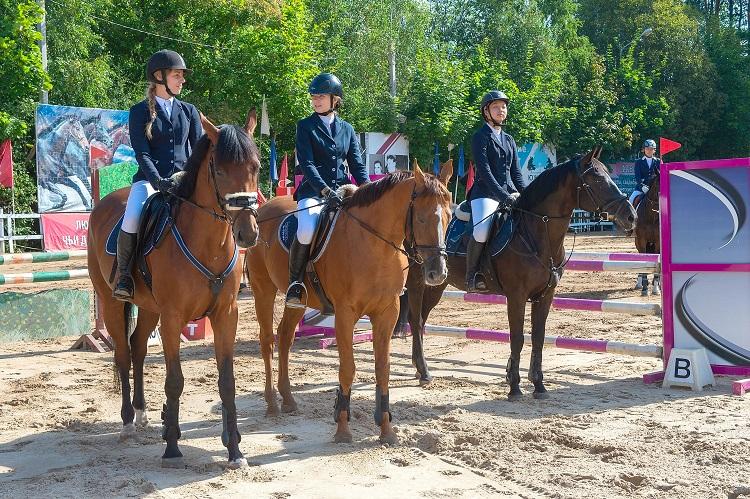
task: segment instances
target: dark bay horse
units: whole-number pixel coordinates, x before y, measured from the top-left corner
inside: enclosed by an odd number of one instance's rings
[[[233,366],[234,344],[238,317],[237,296],[242,270],[236,263],[238,246],[251,247],[256,243],[258,232],[256,216],[258,179],[260,165],[258,150],[252,138],[257,119],[254,110],[249,113],[245,128],[229,125],[218,128],[202,117],[205,134],[198,142],[173,197],[180,200],[172,232],[145,258],[153,276],[150,290],[138,272],[134,271],[135,288],[134,304],[138,306],[138,320],[131,335],[129,319],[132,305],[115,300],[112,296],[111,277],[114,257],[105,252],[107,237],[124,212],[129,188],[115,191],[97,203],[91,214],[89,228],[88,267],[93,286],[101,299],[103,319],[115,345],[115,361],[122,387],[122,440],[135,434],[134,415],[140,425],[147,422],[143,385],[143,367],[148,337],[159,321],[166,366],[165,392],[167,400],[162,413],[162,436],[167,442],[162,461],[163,466],[182,466],[182,455],[176,443],[181,436],[179,425],[179,401],[184,384],[180,361],[180,333],[189,320],[207,315],[213,328],[224,429],[221,440],[228,450],[230,467],[239,467],[248,464],[239,448],[240,436],[237,426]],[[132,359],[134,374],[134,394],[131,404],[129,374]]]
[[[354,379],[353,330],[358,319],[367,314],[372,324],[376,373],[375,422],[381,428],[380,441],[395,443],[397,438],[392,428],[389,405],[390,341],[399,311],[399,297],[403,288],[409,262],[403,249],[404,243],[415,248],[420,262],[421,282],[430,285],[440,285],[447,276],[444,239],[450,216],[450,195],[445,186],[448,178],[424,174],[416,165],[414,172],[392,172],[376,182],[362,186],[346,199],[333,228],[327,247],[314,266],[321,283],[335,310],[335,330],[340,362],[339,383],[333,418],[338,424],[334,442],[351,442],[352,436],[348,425],[351,388]],[[288,282],[288,254],[279,241],[278,235],[281,218],[297,209],[291,196],[274,198],[259,209],[260,239],[264,242],[247,251],[246,259],[260,328],[260,340],[266,375],[265,394],[269,414],[277,414],[279,410],[273,383],[272,359],[274,346],[273,323],[274,298],[278,290],[286,290]],[[290,386],[288,363],[296,326],[304,314],[304,309],[285,308],[278,330],[278,390],[283,398],[281,410],[289,413],[297,408]],[[308,276],[306,280],[308,307],[321,309],[321,305]]]
[[[585,155],[544,171],[522,193],[514,209],[513,215],[517,223],[517,229],[505,250],[488,261],[500,283],[489,291],[506,295],[511,339],[511,356],[507,364],[506,379],[510,387],[509,401],[521,398],[519,366],[520,356],[524,341],[524,320],[527,301],[531,301],[531,324],[532,350],[529,377],[535,388],[534,398],[546,398],[548,395],[543,383],[542,359],[546,322],[554,294],[554,289],[562,274],[564,263],[564,240],[574,208],[578,207],[587,211],[601,213],[613,209],[615,222],[627,230],[635,224],[635,212],[627,199],[611,179],[605,165],[597,159],[601,149],[597,148]],[[413,349],[412,358],[420,378],[420,384],[427,384],[432,380],[423,352],[424,327],[430,312],[440,300],[445,287],[449,284],[465,291],[465,257],[448,256],[449,275],[446,282],[439,286],[427,286],[419,277],[420,269],[416,266],[411,267],[407,281],[408,303],[408,319],[412,333]]]
[[[637,222],[634,232],[635,240],[635,245],[639,253],[653,253],[660,254],[659,198],[660,182],[659,175],[655,174],[651,179],[648,192],[642,196],[636,208]],[[648,296],[648,274],[639,274],[636,289],[641,289],[642,296]],[[654,274],[652,285],[652,295],[660,295],[661,291],[659,274]]]

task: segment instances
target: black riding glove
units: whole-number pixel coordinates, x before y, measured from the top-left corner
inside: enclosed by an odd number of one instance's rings
[[[323,193],[327,207],[333,209],[342,206],[343,201],[342,197],[338,193],[338,192],[327,187],[324,189]]]
[[[165,177],[157,180],[157,188],[160,192],[165,193],[169,192],[176,184],[173,178],[169,177]]]

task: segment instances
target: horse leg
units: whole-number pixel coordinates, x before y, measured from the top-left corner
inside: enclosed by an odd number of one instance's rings
[[[549,396],[543,382],[542,359],[546,325],[546,321],[549,313],[554,294],[553,290],[549,290],[538,302],[531,303],[531,323],[532,350],[528,378],[533,383],[534,387],[533,397],[537,399],[547,399]]]
[[[118,440],[123,441],[135,435],[136,429],[133,423],[135,412],[130,398],[131,392],[130,377],[131,354],[127,338],[129,323],[126,316],[129,312],[130,307],[113,299],[110,294],[100,295],[101,299],[103,319],[108,332],[114,341],[114,359],[120,381],[121,393],[121,417],[123,425]]]
[[[413,327],[413,341],[412,358],[420,375],[419,382],[420,386],[426,386],[430,384],[433,378],[429,371],[423,349],[424,341],[425,325],[430,313],[440,300],[445,286],[429,287],[424,285],[419,312],[414,313],[415,320]]]
[[[638,274],[636,284],[634,288],[636,290],[640,290],[644,287],[643,286],[642,282],[644,274]]]
[[[281,408],[282,412],[289,413],[297,410],[297,405],[292,393],[289,377],[289,356],[292,344],[294,342],[296,326],[303,317],[305,309],[293,309],[286,307],[281,321],[278,327],[279,378],[278,383],[278,388],[279,392],[282,397],[282,403]]]
[[[133,383],[134,387],[133,400],[133,406],[135,410],[135,426],[144,427],[148,425],[144,389],[144,362],[147,351],[148,339],[150,335],[154,330],[159,320],[159,315],[143,309],[139,309],[136,327],[130,339],[131,354],[133,365]]]
[[[638,274],[641,279],[641,296],[648,296],[648,289],[649,283],[648,278],[648,274]]]
[[[223,444],[228,450],[229,467],[234,469],[247,466],[247,462],[239,448],[241,437],[238,429],[237,418],[237,412],[235,400],[235,380],[233,369],[234,346],[238,317],[238,309],[235,301],[228,313],[223,309],[221,313],[215,312],[210,315],[210,320],[215,332],[214,339],[215,353],[219,375],[219,391],[222,402],[222,417],[223,429],[221,438]]]
[[[391,338],[391,332],[398,316],[398,300],[396,299],[382,311],[376,314],[372,314],[370,318],[372,323],[373,335],[373,345],[375,361],[376,379],[375,409],[374,414],[375,423],[380,426],[381,433],[379,438],[381,443],[394,445],[398,444],[398,439],[391,426],[392,416],[389,405],[390,348]]]
[[[279,407],[273,381],[274,377],[273,370],[274,334],[273,323],[274,305],[277,289],[273,284],[264,266],[258,269],[256,265],[252,270],[248,270],[250,284],[253,292],[256,314],[260,332],[260,347],[265,369],[265,386],[264,397],[267,404],[266,416],[279,415]]]
[[[506,381],[510,388],[508,396],[509,401],[519,400],[522,396],[522,392],[520,388],[520,356],[524,341],[524,335],[523,330],[525,315],[525,301],[519,298],[507,296],[507,309],[510,331],[510,336],[511,354],[506,367]]]
[[[166,448],[162,457],[162,467],[183,467],[182,454],[179,449],[177,443],[181,435],[179,424],[179,400],[184,387],[184,379],[181,368],[180,357],[180,332],[184,324],[179,318],[172,316],[161,316],[161,332],[166,368],[165,390],[166,402],[163,406],[162,416],[162,437],[166,442]]]
[[[661,294],[661,287],[660,283],[661,279],[659,274],[654,274],[654,276],[652,282],[652,295],[656,296],[660,296]]]
[[[355,373],[355,365],[353,353],[353,336],[354,326],[359,317],[352,311],[337,306],[335,318],[335,331],[340,364],[339,369],[339,381],[334,408],[334,420],[337,424],[337,429],[334,438],[334,443],[352,443],[352,435],[349,428],[351,388]],[[393,327],[386,333],[390,337]]]

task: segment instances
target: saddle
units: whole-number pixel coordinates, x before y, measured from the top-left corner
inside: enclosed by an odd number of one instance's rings
[[[491,263],[493,258],[505,251],[517,228],[517,219],[508,211],[502,211],[493,215],[490,237],[480,258],[480,267],[488,287],[489,292],[502,292],[502,286]],[[449,256],[466,258],[467,248],[469,240],[472,236],[474,225],[470,203],[465,201],[456,207],[451,222],[449,223],[446,240],[446,251]]]
[[[136,266],[148,287],[152,288],[152,276],[146,260],[147,255],[160,246],[174,223],[178,203],[158,191],[147,199],[141,212],[135,252]],[[117,252],[117,239],[124,219],[124,214],[109,234],[106,245],[106,252],[111,255],[116,256]],[[115,259],[110,277],[109,282],[113,284],[116,273],[117,263]]]

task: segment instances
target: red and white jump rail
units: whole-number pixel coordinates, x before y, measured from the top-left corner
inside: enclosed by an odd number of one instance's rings
[[[632,315],[642,315],[661,316],[661,305],[657,303],[651,303],[629,302],[613,300],[598,300],[556,297],[553,300],[552,306],[557,309],[593,311],[603,312],[620,313]],[[503,295],[481,294],[466,293],[462,291],[445,290],[442,295],[443,299],[456,300],[461,300],[466,302],[488,304],[507,304],[507,298]]]
[[[570,259],[577,260],[603,260],[649,262],[661,262],[660,254],[634,253],[617,253],[595,252],[573,252]]]
[[[630,356],[661,358],[663,354],[662,346],[654,345],[627,343],[605,340],[586,339],[547,335],[544,342],[545,346],[566,349],[593,352],[611,353]],[[443,336],[466,339],[510,343],[510,333],[505,331],[440,326],[425,324],[425,334],[436,336]],[[335,335],[333,328],[315,326],[306,328],[303,324],[300,328],[302,334],[324,334],[324,338],[319,341],[320,348],[327,348],[336,344]],[[372,332],[365,333],[355,333],[354,342],[372,340]],[[357,328],[371,328],[370,321],[363,319],[357,322]],[[531,340],[531,334],[524,334],[525,343],[530,344]]]

